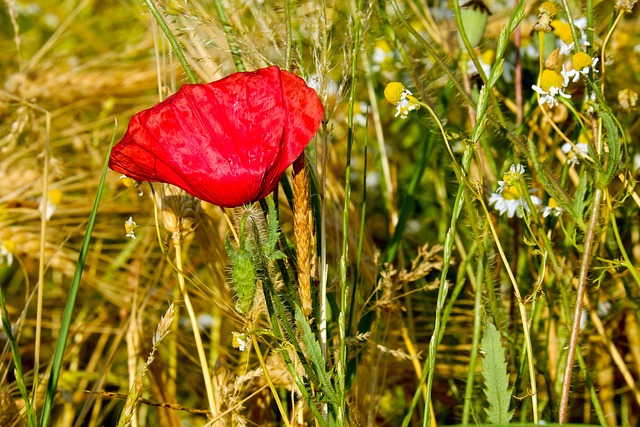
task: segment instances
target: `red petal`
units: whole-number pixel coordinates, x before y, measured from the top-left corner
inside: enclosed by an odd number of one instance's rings
[[[124,137],[113,149],[110,161],[111,168],[138,180],[167,182],[178,186],[199,198],[224,207],[233,207],[259,200],[274,190],[286,169],[304,149],[316,132],[323,114],[322,106],[316,94],[298,77],[274,66],[254,72],[237,73],[213,83],[183,86],[178,92],[163,102],[134,116]]]

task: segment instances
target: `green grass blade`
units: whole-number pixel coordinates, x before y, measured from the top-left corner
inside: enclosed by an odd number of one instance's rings
[[[146,3],[155,19],[170,43],[191,83],[194,84],[198,82],[196,77],[188,63],[178,43],[167,24],[153,2],[150,0],[145,0]]]
[[[73,312],[90,243],[92,232],[95,224],[101,197],[108,169],[108,164],[116,133],[116,128],[115,126],[108,152],[104,164],[93,207],[89,217],[86,231],[80,251],[76,268],[69,292],[60,328],[60,332],[54,354],[51,372],[48,382],[43,410],[41,417],[40,426],[45,427],[49,425],[50,417],[53,404],[53,400],[62,366],[63,357],[69,332],[73,318]]]
[[[15,368],[14,372],[17,386],[24,401],[27,415],[27,424],[29,427],[37,425],[36,414],[29,398],[24,377],[18,343],[16,341],[12,331],[12,326],[8,314],[4,293],[0,285],[0,309],[2,325],[11,349],[12,358]]]

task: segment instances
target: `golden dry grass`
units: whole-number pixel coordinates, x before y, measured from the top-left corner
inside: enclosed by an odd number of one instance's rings
[[[314,83],[328,114],[310,153],[324,200],[324,254],[315,268],[327,267],[329,293],[338,301],[348,131],[349,69],[355,44],[354,19],[363,18],[362,48],[356,105],[364,118],[368,107],[369,131],[356,127],[352,196],[348,209],[349,280],[360,254],[358,287],[348,347],[355,357],[353,385],[347,396],[351,425],[400,425],[418,385],[434,328],[436,298],[443,255],[431,249],[444,242],[457,185],[450,158],[442,147],[433,149],[395,265],[386,265],[380,255],[392,236],[421,147],[428,123],[394,120],[392,106],[384,104],[382,85],[391,80],[411,81],[420,99],[449,107],[438,111],[454,139],[463,140],[471,127],[461,94],[453,93],[447,78],[394,17],[392,34],[374,6],[358,17],[352,3],[329,0],[297,2],[293,10],[294,52],[292,69]],[[116,138],[123,136],[129,117],[172,93],[188,80],[161,32],[142,2],[69,1],[59,3],[6,1],[0,14],[0,241],[16,262],[0,276],[27,380],[40,405],[66,299],[116,119]],[[116,172],[109,172],[87,260],[55,401],[53,424],[59,426],[116,424],[138,369],[151,352],[153,332],[172,301],[179,308],[171,332],[158,347],[155,359],[147,368],[135,425],[205,425],[206,415],[153,406],[156,402],[205,411],[209,409],[198,358],[171,255],[171,232],[189,228],[182,242],[188,290],[199,320],[211,374],[219,425],[280,425],[273,398],[254,352],[241,352],[232,345],[233,334],[249,324],[236,310],[224,241],[229,230],[221,209],[204,203],[196,210],[191,199],[164,213],[158,242],[151,191],[124,188]],[[608,189],[613,204],[605,207],[588,292],[588,320],[579,345],[609,424],[634,425],[640,416],[640,343],[636,285],[627,270],[640,264],[640,231],[632,187],[615,180]],[[461,223],[448,287],[461,286],[451,309],[436,363],[433,396],[436,418],[443,424],[459,423],[473,340],[475,272],[466,262],[477,257],[477,233],[477,204],[472,203]],[[501,240],[526,296],[532,293],[537,279],[545,281],[538,311],[531,312],[542,415],[554,422],[570,322],[560,301],[561,277],[539,275],[539,261],[518,220],[502,221]],[[236,71],[225,34],[209,1],[163,2],[159,6],[200,81],[212,81]],[[286,26],[281,2],[223,1],[246,68],[285,64]],[[483,304],[503,329],[511,378],[522,382],[513,404],[520,415],[530,412],[520,330],[517,306],[498,256],[490,254],[485,278]],[[607,68],[611,94],[626,88],[638,90],[637,11],[614,34],[607,51],[615,60]],[[458,55],[454,20],[441,9],[425,14],[426,2],[409,0],[402,11],[450,64]],[[312,420],[279,352],[290,351],[267,334],[260,338],[268,371],[297,426]],[[24,403],[16,386],[8,345],[4,345],[0,365],[0,425],[24,425]],[[559,175],[565,162],[556,133],[531,105],[523,134],[536,141],[540,152]],[[576,366],[571,408],[572,421],[597,424],[584,376]],[[503,153],[512,149],[495,132],[487,157],[479,159],[490,188],[510,163]],[[556,256],[568,278],[580,268],[580,238],[555,231]],[[638,177],[632,163],[639,127],[635,108],[617,109],[629,141],[625,177]],[[362,250],[358,251],[361,202],[365,179],[363,145],[366,137],[369,145],[368,169],[380,182],[368,195]],[[377,64],[371,59],[376,48],[393,46],[393,37],[399,37],[411,63],[397,57]],[[617,220],[633,265],[622,265],[608,222],[609,211]],[[294,215],[281,194],[281,231],[294,242]],[[493,41],[510,15],[505,8],[491,20],[485,37]],[[270,328],[263,299],[258,301],[252,325],[255,330]],[[137,221],[136,240],[126,239],[123,224],[131,216]],[[336,345],[338,313],[330,313],[329,341]],[[37,286],[43,285],[42,325],[37,325]],[[41,199],[50,199],[50,220],[41,221]],[[357,333],[358,320],[373,314],[367,333]],[[480,412],[484,402],[479,385],[474,392],[474,411]],[[613,13],[607,2],[597,2],[598,18]],[[422,406],[411,417],[411,425],[422,425]],[[571,170],[568,185],[575,192],[579,176]],[[523,23],[522,33],[528,41],[532,18]],[[39,366],[38,384],[32,384],[35,365]],[[35,341],[38,326],[43,330],[40,342]],[[102,392],[121,393],[117,399]]]

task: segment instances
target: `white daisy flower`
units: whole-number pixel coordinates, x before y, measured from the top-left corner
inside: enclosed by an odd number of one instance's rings
[[[138,225],[133,220],[131,216],[125,223],[126,238],[127,237],[128,237],[132,239],[136,239],[135,233],[135,229]]]
[[[567,155],[567,163],[572,166],[578,165],[580,164],[580,160],[581,155],[576,153],[573,146],[569,143],[564,143],[561,148],[562,152]],[[578,143],[574,145],[584,154],[588,156],[588,145],[585,143]]]
[[[499,213],[501,215],[507,214],[507,217],[512,218],[515,216],[522,217],[522,212],[521,208],[528,212],[530,211],[528,204],[523,198],[519,196],[518,192],[515,186],[504,188],[502,193],[491,193],[489,200],[489,205],[494,207]],[[532,203],[536,206],[541,206],[541,200],[535,196],[531,196]]]
[[[561,96],[564,98],[570,98],[572,95],[566,94],[563,90],[569,83],[567,76],[562,76],[553,70],[545,69],[540,78],[540,86],[534,85],[532,86],[533,90],[540,94],[540,98],[541,104],[547,104],[551,107],[555,107],[558,103],[557,96]]]

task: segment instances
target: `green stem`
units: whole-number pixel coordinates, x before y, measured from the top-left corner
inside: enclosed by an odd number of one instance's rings
[[[285,23],[286,27],[286,37],[285,60],[285,69],[291,72],[292,60],[292,48],[293,42],[291,21],[290,0],[284,0]]]
[[[481,331],[482,316],[484,309],[482,302],[482,286],[484,274],[484,264],[483,260],[484,252],[484,246],[480,243],[480,255],[476,273],[476,280],[474,318],[474,328],[472,346],[470,356],[469,367],[465,391],[463,413],[462,424],[468,424],[471,404],[473,396],[473,390],[477,358],[479,347]]]
[[[106,178],[108,167],[108,163],[115,138],[116,132],[116,128],[114,125],[114,130],[105,161],[103,167],[101,178],[97,190],[94,205],[88,219],[87,227],[79,254],[78,261],[67,299],[52,363],[51,372],[47,386],[45,399],[40,422],[40,426],[44,427],[48,426],[53,405],[53,399],[56,391],[67,341],[73,316],[73,312],[79,289],[84,266],[89,248],[92,232],[95,225],[98,209]],[[44,286],[41,282],[40,286]]]
[[[246,70],[244,66],[238,46],[235,40],[235,36],[233,35],[232,28],[228,20],[223,6],[220,0],[214,0],[214,6],[218,15],[222,28],[226,36],[230,51],[237,71],[242,72]]]
[[[155,19],[170,43],[191,83],[195,85],[198,81],[187,61],[182,50],[166,22],[156,7],[152,0],[145,0],[147,5]]]
[[[1,322],[10,346],[14,368],[15,381],[17,385],[24,402],[27,416],[27,427],[35,427],[37,423],[35,411],[27,392],[26,384],[23,372],[19,347],[17,342],[13,334],[13,329],[9,318],[4,294],[0,285],[0,308]]]
[[[580,328],[580,320],[582,313],[582,307],[587,285],[587,281],[593,244],[595,239],[601,201],[603,193],[602,189],[596,188],[594,196],[590,223],[585,236],[583,256],[582,257],[572,327],[563,382],[559,413],[559,423],[563,424],[567,421],[568,413],[568,404],[574,360],[578,343]]]
[[[345,311],[348,306],[347,296],[348,292],[347,271],[349,229],[349,210],[351,195],[350,175],[351,169],[351,158],[353,146],[353,127],[354,105],[356,98],[357,68],[361,39],[360,29],[362,16],[361,12],[364,6],[364,0],[359,0],[354,16],[355,20],[355,27],[354,31],[355,37],[351,63],[351,83],[348,110],[348,132],[345,173],[345,197],[342,221],[343,232],[342,247],[342,254],[340,260],[340,280],[341,284],[340,303],[340,311],[338,315],[338,324],[340,343],[338,363],[336,367],[339,398],[340,398],[337,417],[339,425],[346,425],[346,372],[347,360]]]

